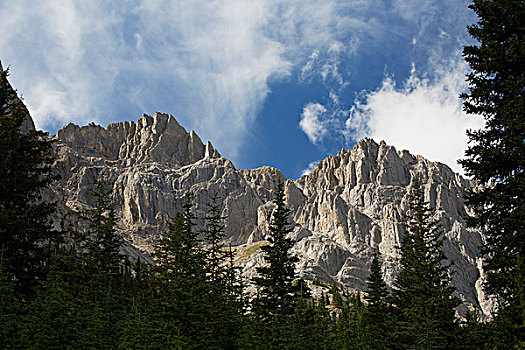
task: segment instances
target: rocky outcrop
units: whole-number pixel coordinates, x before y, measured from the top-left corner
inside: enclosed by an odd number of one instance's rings
[[[278,181],[284,181],[287,204],[291,210],[292,237],[295,241],[294,253],[300,258],[297,268],[306,279],[320,278],[328,282],[333,281],[348,288],[364,290],[373,250],[379,248],[383,261],[383,269],[387,283],[392,284],[397,272],[398,248],[403,236],[403,218],[406,213],[408,195],[416,177],[423,183],[425,196],[435,210],[434,217],[440,221],[446,239],[444,249],[447,256],[454,264],[453,282],[464,303],[460,312],[464,313],[468,305],[489,313],[491,302],[482,294],[480,286],[483,274],[478,249],[482,241],[481,233],[467,228],[465,222],[468,212],[463,200],[464,194],[474,185],[446,166],[369,139],[362,140],[351,150],[345,150],[320,162],[315,170],[297,180],[287,180],[279,170],[268,167],[240,171],[228,160],[222,157],[209,142],[205,146],[193,131],[188,132],[170,115],[157,113],[153,116],[144,115],[136,122],[111,123],[106,129],[92,124],[84,127],[69,124],[56,134],[57,159],[55,168],[62,178],[55,186],[55,195],[63,213],[69,208],[91,206],[89,188],[94,181],[103,177],[111,183],[119,217],[119,231],[131,245],[148,252],[166,228],[169,219],[180,209],[187,191],[193,194],[195,214],[203,218],[210,198],[216,195],[226,222],[226,240],[237,248],[237,260],[246,276],[253,276],[261,258],[260,246],[265,244],[273,208],[271,197]]]
[[[324,272],[340,283],[358,289],[363,289],[369,266],[372,248],[378,248],[383,258],[383,268],[387,281],[390,285],[396,276],[400,245],[404,231],[402,223],[408,208],[408,196],[416,178],[423,184],[425,197],[434,210],[434,219],[439,220],[445,238],[444,251],[449,260],[454,263],[453,283],[459,296],[488,313],[491,306],[479,287],[481,276],[479,247],[482,242],[482,235],[478,231],[466,228],[468,212],[463,199],[466,192],[474,185],[443,164],[430,161],[420,156],[414,156],[406,151],[397,152],[394,147],[368,139],[363,139],[351,150],[343,150],[337,155],[326,159],[319,163],[314,171],[293,182],[301,195],[291,196],[297,198],[293,214],[294,221],[302,228],[311,231],[312,235],[304,238],[297,252],[313,259],[310,268],[314,271],[325,266]],[[314,249],[307,249],[308,244],[318,246]],[[319,255],[324,251],[331,251],[334,253]]]
[[[125,161],[128,167],[136,163],[159,163],[175,168],[194,163],[203,158],[216,158],[221,157],[209,142],[206,147],[193,130],[189,133],[172,117],[166,114],[156,113],[153,117],[145,114],[136,122],[122,122],[110,125],[106,128],[93,124],[81,127],[71,123],[57,132],[56,139],[61,143],[83,156],[97,157],[108,160],[118,160]]]

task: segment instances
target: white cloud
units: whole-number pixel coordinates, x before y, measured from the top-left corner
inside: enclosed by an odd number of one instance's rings
[[[117,72],[117,67],[112,59],[117,49],[116,45],[109,45],[112,41],[109,32],[114,24],[114,19],[107,15],[104,7],[85,2],[79,3],[72,1],[57,1],[35,2],[22,0],[1,4],[0,10],[9,20],[0,22],[0,32],[4,33],[0,38],[0,50],[4,63],[11,65],[12,72],[11,77],[14,86],[25,95],[27,103],[38,127],[44,128],[62,124],[69,121],[84,122],[103,119],[98,113],[104,96],[111,91],[111,83]]]
[[[11,81],[24,95],[38,127],[51,130],[70,121],[81,123],[95,121],[104,124],[111,120],[136,118],[143,112],[151,113],[158,109],[175,114],[186,127],[195,127],[203,139],[211,139],[224,155],[235,157],[269,92],[271,81],[296,73],[307,82],[309,77],[322,76],[333,91],[332,101],[337,105],[341,87],[348,83],[340,58],[352,56],[372,43],[384,40],[395,31],[407,36],[413,26],[424,28],[439,3],[435,1],[396,1],[391,4],[362,1],[327,0],[322,2],[311,0],[292,0],[280,2],[269,0],[182,1],[178,0],[128,2],[124,5],[102,0],[93,2],[69,0],[54,0],[44,1],[18,0],[0,2],[0,13],[6,14],[0,22],[0,52],[4,65],[12,65]],[[455,16],[461,11],[453,11],[442,26],[450,32],[455,32],[446,24],[459,22]],[[128,110],[141,110],[135,115],[122,115],[120,107],[131,106]],[[447,0],[445,6],[451,6],[458,0]],[[323,134],[314,134],[317,141]]]
[[[377,140],[383,140],[399,149],[407,149],[416,154],[420,154],[431,160],[445,163],[451,167],[454,171],[462,173],[462,169],[457,165],[456,160],[462,158],[468,141],[466,134],[468,128],[479,128],[483,126],[482,118],[467,116],[462,109],[462,103],[458,96],[466,87],[465,82],[466,64],[461,59],[443,67],[437,68],[435,79],[417,77],[415,69],[408,80],[399,88],[391,78],[387,76],[379,89],[366,93],[357,101],[346,124],[348,136],[353,139],[369,136]]]
[[[319,78],[327,86],[334,86],[340,90],[350,84],[345,79],[343,74],[340,69],[342,55],[351,54],[355,49],[353,42],[347,47],[338,40],[331,42],[322,53],[318,48],[312,52],[300,70],[299,79],[302,82],[310,82],[314,78]]]
[[[318,50],[314,50],[309,56],[307,61],[301,69],[299,79],[300,77],[301,82],[308,81],[306,80],[310,81],[314,67],[315,64],[319,56],[319,52]]]
[[[438,34],[439,38],[441,38],[442,39],[446,37],[449,37],[449,34],[442,29],[440,27],[439,32],[439,36]]]
[[[139,33],[135,33],[134,36],[134,37],[136,40],[136,47],[137,49],[141,49],[142,45],[142,37]]]
[[[325,107],[318,103],[310,103],[303,107],[303,111],[301,115],[301,119],[299,125],[301,129],[307,136],[312,143],[317,144],[325,135],[328,131],[328,124],[326,120],[324,115],[327,111]]]
[[[71,0],[38,2],[20,0],[0,3],[0,12],[9,15],[0,22],[0,51],[4,65],[12,65],[11,81],[26,97],[26,102],[39,128],[53,129],[70,121],[83,124],[93,120],[105,124],[108,120],[137,118],[142,112],[151,113],[158,109],[175,114],[188,127],[195,127],[203,139],[211,139],[223,154],[234,158],[270,89],[271,80],[287,76],[316,48],[337,50],[332,21],[338,16],[334,0],[319,5],[312,1],[290,1],[280,4],[270,0],[230,0],[218,2],[203,0],[188,2],[179,0],[130,2],[127,6],[116,6],[111,2],[101,1],[92,3]],[[140,111],[136,116],[116,115],[115,103],[153,109]]]
[[[316,168],[319,161],[313,161],[309,163],[306,169],[305,169],[301,172],[301,176],[307,175],[308,174],[312,172]]]

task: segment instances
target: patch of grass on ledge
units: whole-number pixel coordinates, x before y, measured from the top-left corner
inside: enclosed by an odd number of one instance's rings
[[[254,254],[263,246],[265,246],[271,244],[267,241],[259,241],[248,247],[244,249],[241,253],[240,258],[245,258],[250,256]]]

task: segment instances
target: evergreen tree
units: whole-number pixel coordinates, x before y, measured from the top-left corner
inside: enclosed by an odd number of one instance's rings
[[[117,218],[115,212],[115,205],[111,197],[112,193],[111,186],[105,179],[95,181],[94,187],[91,191],[91,196],[95,199],[95,204],[94,208],[87,210],[81,215],[84,220],[87,220],[87,231],[85,232],[84,243],[90,267],[97,272],[103,272],[114,275],[120,274],[125,259],[125,255],[121,254],[120,249],[124,243],[123,238],[118,235],[116,231]]]
[[[128,301],[128,293],[126,285],[130,272],[126,267],[128,259],[119,251],[125,241],[116,232],[117,219],[112,198],[111,184],[103,178],[95,182],[94,187],[91,193],[95,201],[95,206],[83,214],[84,218],[88,220],[86,252],[86,266],[85,271],[89,274],[86,279],[91,290],[87,296],[88,308],[93,314],[94,326],[99,327],[95,335],[107,346],[114,347],[119,343],[120,330]]]
[[[290,254],[290,250],[293,245],[293,241],[286,236],[293,230],[289,227],[288,219],[290,211],[286,206],[284,200],[284,187],[283,183],[279,181],[274,197],[275,208],[270,226],[269,240],[270,244],[260,248],[264,253],[265,266],[257,267],[258,277],[252,279],[260,292],[255,302],[255,307],[256,313],[266,320],[272,320],[273,317],[280,316],[289,315],[293,313],[298,292],[297,286],[293,283],[296,278],[295,263],[299,260]]]
[[[0,71],[0,234],[0,247],[3,257],[3,267],[5,274],[15,281],[16,294],[20,296],[26,296],[34,295],[34,288],[44,277],[44,269],[48,255],[47,244],[55,235],[49,224],[49,216],[55,207],[51,204],[40,202],[41,196],[41,190],[51,183],[54,177],[50,175],[50,168],[53,161],[52,154],[52,142],[44,132],[34,130],[22,131],[22,126],[29,117],[27,110],[11,87],[7,79],[8,71]]]
[[[506,347],[502,344],[508,344],[508,339],[500,338],[496,341],[491,337],[495,334],[490,334],[490,329],[494,326],[494,322],[484,322],[480,319],[478,310],[474,312],[468,312],[460,330],[460,337],[461,341],[458,345],[458,349],[471,349],[475,350],[482,349],[502,349]]]
[[[359,293],[348,296],[347,301],[347,306],[343,308],[342,312],[337,319],[337,348],[346,349],[367,349],[367,343],[365,331],[364,307]]]
[[[221,325],[222,329],[222,338],[221,347],[226,349],[235,349],[240,347],[240,339],[245,323],[246,302],[245,298],[245,283],[240,274],[240,268],[235,265],[234,260],[234,252],[230,246],[228,250],[227,260],[226,264],[227,268],[225,278],[225,287],[226,297],[225,307],[222,311],[222,318],[226,321]]]
[[[201,246],[201,242],[195,229],[195,218],[192,212],[191,196],[188,195],[181,214],[177,214],[170,224],[169,229],[156,248],[155,255],[157,265],[155,269],[157,280],[158,294],[155,301],[155,318],[156,328],[153,332],[160,347],[181,348],[207,348],[211,340],[211,334],[209,313],[210,307],[208,302],[209,288],[206,275],[205,262],[206,256]]]
[[[20,340],[21,332],[23,329],[23,320],[20,303],[16,296],[13,279],[4,271],[2,256],[0,252],[0,344],[6,349],[11,349],[20,347]]]
[[[127,285],[127,289],[129,298],[128,304],[125,310],[122,327],[120,334],[118,348],[121,349],[141,349],[154,348],[152,340],[154,338],[152,332],[153,328],[153,299],[152,286],[151,269],[149,264],[144,264],[139,257],[133,265],[132,269],[133,273]]]
[[[469,194],[467,201],[474,209],[474,216],[469,224],[484,230],[486,238],[484,268],[487,273],[487,282],[484,287],[487,292],[498,297],[501,308],[499,313],[510,318],[516,342],[525,347],[525,232],[525,103],[524,95],[525,77],[525,4],[523,0],[474,0],[470,7],[479,17],[478,23],[468,27],[469,34],[478,42],[474,45],[465,46],[463,54],[472,71],[467,76],[470,92],[463,94],[465,112],[485,118],[484,129],[467,132],[470,140],[465,159],[460,161],[466,172],[481,184],[482,188]]]
[[[395,326],[396,342],[401,349],[447,349],[454,348],[457,332],[457,326],[455,318],[455,307],[460,303],[453,295],[454,288],[450,286],[449,266],[444,263],[446,258],[441,249],[443,241],[438,222],[432,220],[432,211],[424,199],[424,195],[418,180],[414,179],[412,190],[409,196],[409,211],[404,225],[405,231],[401,248],[400,271],[395,283],[393,293],[393,300],[397,318]]]
[[[207,246],[206,255],[206,267],[209,280],[212,285],[216,285],[216,288],[220,288],[223,283],[225,277],[226,267],[224,263],[228,255],[228,252],[224,250],[223,238],[225,237],[224,232],[224,221],[226,218],[221,215],[220,205],[217,202],[217,194],[215,194],[207,205],[208,209],[205,219],[205,228],[203,229],[204,237],[204,242]]]
[[[65,245],[61,244],[53,245],[53,253],[50,265],[50,273],[31,308],[26,339],[31,340],[34,348],[58,348],[62,346],[76,348],[91,348],[116,347],[119,342],[120,330],[128,301],[128,287],[131,271],[126,268],[126,260],[119,250],[123,242],[116,232],[116,219],[107,183],[103,180],[97,181],[91,193],[94,199],[95,206],[80,215],[79,230],[71,236],[76,240]]]
[[[79,334],[81,330],[86,329],[86,324],[91,321],[90,316],[81,321],[80,317],[86,315],[81,312],[80,304],[74,297],[74,291],[73,284],[67,280],[68,275],[66,271],[62,271],[62,264],[57,262],[53,262],[49,273],[31,306],[30,312],[26,318],[26,325],[23,339],[25,348],[48,349],[54,349],[73,348],[82,344],[86,344],[82,341],[89,337],[83,337]]]
[[[207,205],[208,211],[205,217],[204,238],[204,242],[207,246],[205,253],[205,271],[209,285],[208,298],[209,311],[210,341],[207,348],[237,348],[237,340],[241,327],[241,318],[243,310],[242,302],[243,296],[242,284],[239,278],[237,269],[233,263],[233,249],[226,250],[223,241],[225,236],[224,231],[224,220],[227,218],[221,215],[220,206],[217,202],[217,195],[215,194]]]
[[[364,311],[365,345],[365,349],[386,349],[391,342],[389,338],[391,329],[390,318],[392,315],[390,308],[388,289],[382,275],[381,267],[378,250],[375,249],[371,265],[370,274],[367,280],[367,294],[365,299],[368,303]]]

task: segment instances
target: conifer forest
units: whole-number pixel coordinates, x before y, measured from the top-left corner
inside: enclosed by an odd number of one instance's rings
[[[478,22],[467,28],[476,44],[464,46],[463,55],[471,69],[466,78],[469,88],[461,97],[465,111],[474,118],[485,118],[485,128],[468,132],[469,146],[461,162],[466,174],[479,185],[464,198],[473,211],[467,225],[483,231],[486,238],[481,248],[487,278],[483,285],[484,292],[496,301],[497,308],[490,318],[483,317],[475,309],[462,316],[456,312],[460,302],[451,283],[452,264],[442,250],[444,239],[439,223],[432,218],[434,209],[425,199],[419,178],[415,180],[409,196],[408,212],[402,219],[404,234],[399,249],[399,271],[391,287],[385,282],[379,252],[374,252],[365,291],[360,292],[318,279],[308,281],[300,277],[296,269],[297,258],[292,252],[290,210],[287,206],[283,182],[276,180],[271,217],[267,230],[268,244],[261,246],[263,260],[256,268],[257,276],[249,279],[242,276],[234,260],[236,247],[225,243],[225,221],[217,195],[212,194],[203,215],[198,217],[193,209],[195,200],[191,191],[186,191],[181,211],[169,219],[168,229],[162,232],[152,254],[155,264],[125,253],[123,239],[117,232],[116,202],[111,193],[112,183],[103,177],[88,185],[94,207],[60,214],[69,219],[56,223],[56,204],[43,200],[43,194],[56,179],[52,167],[54,160],[54,141],[45,132],[34,130],[22,131],[28,113],[8,83],[9,69],[2,71],[0,79],[0,348],[5,349],[525,349],[525,98],[525,2],[521,0],[474,0],[470,6],[478,16]]]

